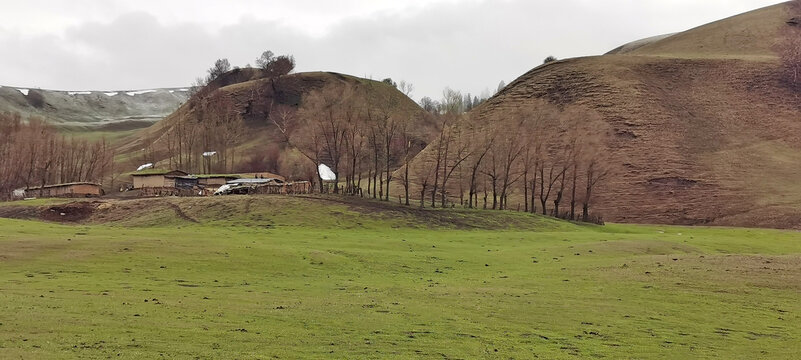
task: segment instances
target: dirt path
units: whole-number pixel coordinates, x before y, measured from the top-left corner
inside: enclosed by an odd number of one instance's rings
[[[171,202],[167,202],[168,206],[170,206],[181,219],[195,223],[200,223],[199,221],[191,217],[184,212],[178,205]]]

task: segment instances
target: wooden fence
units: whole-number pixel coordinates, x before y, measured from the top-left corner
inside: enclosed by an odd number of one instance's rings
[[[302,194],[308,194],[312,193],[312,186],[310,182],[306,181],[300,181],[302,182],[297,182],[278,184],[261,185],[256,187],[252,193],[253,194],[283,194],[287,195]]]

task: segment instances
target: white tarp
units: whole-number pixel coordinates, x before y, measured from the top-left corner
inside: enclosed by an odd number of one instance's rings
[[[224,185],[223,185],[215,191],[214,195],[219,195],[230,189],[232,186],[233,185],[226,184]]]
[[[153,167],[153,163],[146,163],[148,164],[144,164],[138,167],[136,171],[140,171],[151,168]]]
[[[227,181],[227,184],[237,185],[237,184],[241,185],[248,184],[268,184],[272,182],[281,183],[283,182],[279,180],[271,178],[261,179],[263,178],[243,178],[229,181]]]

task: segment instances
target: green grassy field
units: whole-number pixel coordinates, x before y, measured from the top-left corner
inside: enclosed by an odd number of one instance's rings
[[[307,199],[234,197],[230,199],[161,199],[150,202],[116,203],[112,207],[132,212],[128,219],[103,223],[99,217],[85,223],[69,225],[23,220],[0,219],[0,358],[200,358],[204,359],[385,358],[503,359],[618,358],[792,358],[801,351],[801,301],[801,233],[765,230],[608,225],[604,227],[576,225],[524,214],[454,210],[397,212],[386,206]]]

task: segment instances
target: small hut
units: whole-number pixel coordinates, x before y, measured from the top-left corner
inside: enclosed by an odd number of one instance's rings
[[[218,188],[221,186],[226,184],[230,181],[238,179],[243,176],[232,174],[213,174],[211,175],[194,175],[198,180],[198,185],[200,185],[209,188]]]
[[[187,177],[188,173],[178,170],[148,169],[146,170],[138,171],[131,174],[133,178],[133,189],[154,188],[176,188],[177,183],[176,179],[178,178]]]
[[[75,182],[73,183],[55,184],[29,188],[25,189],[24,193],[24,197],[33,198],[64,197],[68,198],[87,197],[98,197],[104,195],[104,192],[101,185],[88,182]]]

